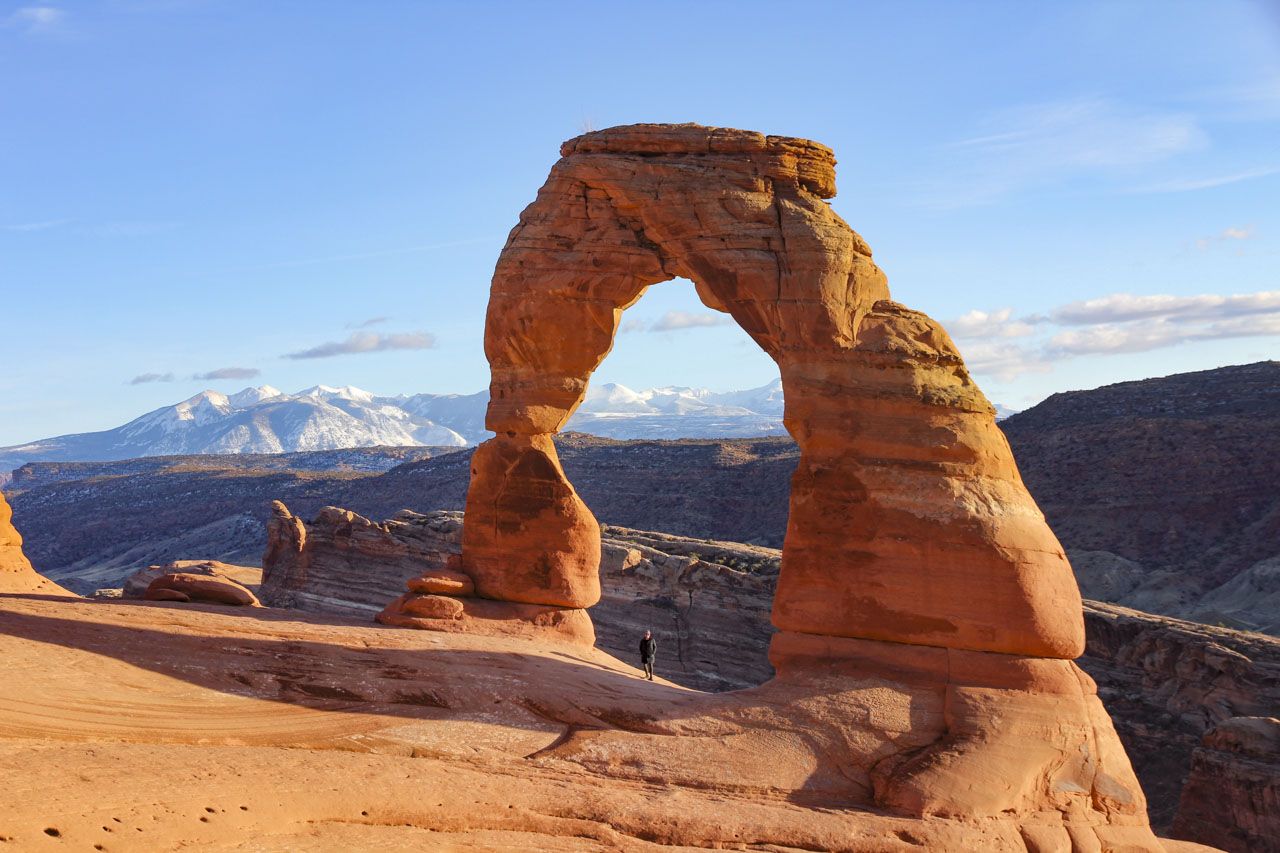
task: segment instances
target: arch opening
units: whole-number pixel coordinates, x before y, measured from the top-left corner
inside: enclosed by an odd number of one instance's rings
[[[825,203],[834,193],[834,159],[828,149],[808,141],[697,126],[644,125],[594,132],[568,142],[536,200],[523,212],[496,265],[486,323],[486,354],[493,370],[487,424],[496,435],[473,455],[461,565],[483,598],[578,613],[599,599],[599,525],[565,476],[550,437],[565,427],[618,333],[622,314],[652,285],[680,276],[694,282],[705,305],[728,314],[779,366],[786,399],[784,422],[802,453],[791,486],[789,519],[772,621],[798,650],[813,636],[881,641],[984,652],[1071,658],[1084,649],[1078,590],[1062,551],[1024,487],[985,396],[975,387],[947,333],[928,317],[890,301],[886,281],[862,239]],[[591,633],[579,620],[577,638]]]

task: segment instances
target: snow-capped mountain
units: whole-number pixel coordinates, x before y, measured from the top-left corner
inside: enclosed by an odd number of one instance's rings
[[[177,404],[157,409],[113,430],[67,435],[0,449],[0,470],[10,471],[29,461],[106,461],[151,456],[220,453],[270,453],[372,446],[464,446],[469,442],[462,435],[427,418],[399,408],[395,399],[379,398],[359,388],[318,386],[289,396],[269,386],[246,389],[230,396],[207,390]]]
[[[382,397],[352,386],[337,388],[320,385],[290,395],[265,385],[226,395],[207,390],[175,405],[160,408],[113,430],[63,436],[0,449],[0,472],[8,472],[30,461],[109,461],[150,456],[219,453],[273,453],[375,446],[461,446],[478,443],[492,436],[483,426],[489,392],[466,395],[417,394]],[[610,438],[717,438],[785,435],[781,379],[758,388],[728,392],[673,386],[637,391],[615,383],[593,384],[566,428]]]

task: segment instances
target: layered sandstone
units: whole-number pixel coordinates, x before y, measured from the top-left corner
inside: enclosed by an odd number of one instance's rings
[[[1,493],[0,496],[0,593],[34,593],[64,595],[73,594],[34,571],[22,550],[22,538],[12,523],[12,511]]]
[[[597,646],[626,660],[634,657],[638,637],[650,629],[661,639],[661,673],[679,684],[697,689],[718,691],[756,686],[774,674],[766,655],[773,630],[768,622],[780,552],[742,544],[691,539],[609,526],[604,531],[597,571],[604,594],[589,611]],[[380,524],[340,508],[324,508],[314,520],[303,522],[277,501],[264,560],[263,600],[267,605],[369,619],[387,610],[382,622],[462,632],[477,627],[465,620],[468,607],[473,615],[499,604],[476,598],[474,583],[457,566],[463,528],[461,512],[417,513],[406,509]],[[527,616],[539,613],[539,605],[522,605]]]
[[[166,574],[181,573],[201,575],[226,579],[234,582],[252,592],[256,592],[261,583],[262,570],[256,567],[229,564],[214,560],[176,560],[163,565],[154,565],[134,573],[125,580],[120,592],[124,598],[142,598],[153,581]]]
[[[1202,746],[1193,753],[1190,777],[1183,791],[1181,805],[1173,826],[1174,837],[1191,839],[1235,853],[1277,853],[1280,849],[1280,720],[1273,717],[1235,717],[1220,723],[1204,735]]]
[[[974,819],[910,816],[875,805],[889,758],[906,757],[945,736],[950,713],[927,647],[852,640],[898,663],[891,671],[834,666],[824,656],[820,679],[790,670],[753,690],[708,695],[641,678],[640,672],[595,649],[509,638],[394,630],[361,621],[289,611],[0,595],[0,654],[9,677],[0,700],[0,783],[9,796],[0,815],[1,846],[32,852],[102,848],[118,853],[246,849],[267,853],[382,849],[660,853],[716,849],[797,850],[867,853],[922,851],[1182,853],[1193,848],[1161,844],[1137,828],[1104,822],[1084,792],[1112,760],[1106,750],[1075,751],[1053,776],[1056,797],[1072,814],[1017,805],[1010,812]],[[965,686],[969,697],[1018,708],[1030,748],[1042,743],[1056,684],[1037,675],[1034,693],[1013,680]],[[1004,762],[1009,744],[994,744]],[[1007,798],[1026,800],[1026,787]]]
[[[894,303],[865,243],[823,201],[835,194],[832,151],[809,141],[691,125],[636,125],[587,134],[563,145],[561,159],[507,241],[493,276],[484,342],[492,373],[486,425],[496,436],[473,453],[460,570],[473,580],[477,596],[507,601],[513,622],[524,606],[586,608],[598,601],[599,526],[565,476],[551,439],[583,401],[590,375],[611,348],[623,312],[651,285],[677,277],[691,278],[706,306],[729,314],[778,364],[786,397],[785,424],[802,451],[791,489],[789,524],[773,610],[773,689],[798,688],[805,695],[861,690],[871,678],[942,714],[910,719],[898,740],[876,725],[855,736],[864,702],[851,701],[846,743],[831,758],[867,803],[901,814],[983,820],[1014,814],[1027,845],[1036,849],[1155,848],[1141,791],[1090,678],[1068,661],[1085,650],[1080,596],[1065,555],[1024,486],[990,404],[971,380],[947,333],[929,317]],[[454,608],[410,592],[378,616],[383,622],[450,629]],[[610,766],[633,764],[646,745],[604,734],[567,741],[556,750],[576,760],[604,751]],[[682,760],[697,753],[676,745]]]
[[[890,301],[887,286],[865,243],[823,201],[834,194],[834,159],[829,149],[809,141],[691,125],[639,125],[591,133],[566,143],[550,177],[512,232],[495,270],[486,326],[486,351],[493,372],[487,426],[498,435],[476,453],[467,505],[474,520],[462,556],[467,571],[505,579],[493,592],[507,600],[589,606],[598,593],[583,577],[594,556],[594,523],[565,478],[546,436],[560,429],[581,402],[591,373],[611,348],[622,313],[652,285],[678,276],[692,279],[707,306],[728,313],[779,363],[787,399],[786,424],[803,451],[793,482],[786,562],[774,607],[774,623],[787,630],[1017,654],[1072,658],[1084,648],[1077,590],[1061,549],[1022,485],[990,405],[970,379],[947,333],[929,318]]]

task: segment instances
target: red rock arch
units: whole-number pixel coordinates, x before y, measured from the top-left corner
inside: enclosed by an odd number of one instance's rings
[[[801,447],[773,621],[783,631],[892,641],[961,649],[1072,658],[1084,650],[1079,594],[1063,551],[1026,491],[990,405],[968,375],[958,352],[939,324],[894,302],[865,242],[823,200],[835,195],[832,151],[810,141],[692,125],[636,125],[590,133],[564,144],[561,159],[506,241],[493,277],[484,344],[493,371],[487,424],[497,435],[474,454],[462,564],[483,597],[581,609],[598,599],[598,525],[563,474],[551,439],[582,401],[590,375],[610,350],[622,313],[651,285],[677,276],[691,279],[707,306],[728,313],[780,366],[786,399],[785,425]]]

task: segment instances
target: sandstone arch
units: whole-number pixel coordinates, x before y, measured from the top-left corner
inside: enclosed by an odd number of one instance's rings
[[[779,364],[786,397],[785,423],[803,452],[792,486],[790,519],[772,620],[782,631],[1069,659],[1084,651],[1079,593],[1061,547],[1023,486],[990,404],[973,383],[946,332],[930,318],[890,301],[887,283],[865,243],[823,200],[835,195],[833,152],[811,141],[691,125],[636,125],[590,133],[564,144],[561,159],[508,238],[493,277],[484,344],[493,371],[487,424],[498,436],[476,450],[467,505],[463,565],[483,598],[582,609],[598,600],[598,525],[562,473],[550,436],[564,425],[583,398],[590,375],[610,349],[622,312],[655,282],[688,277],[707,306],[727,313]]]

